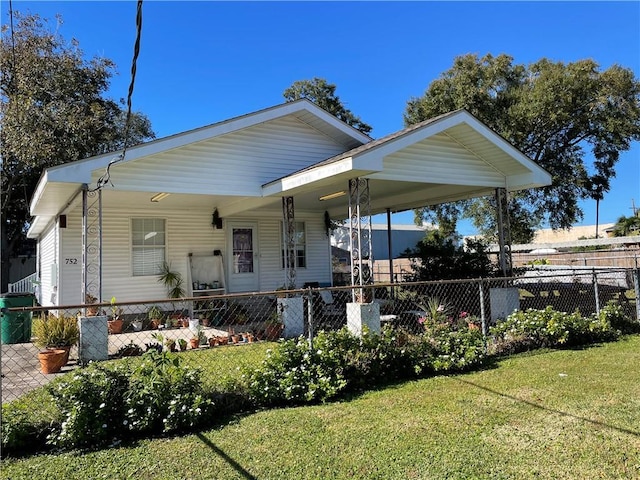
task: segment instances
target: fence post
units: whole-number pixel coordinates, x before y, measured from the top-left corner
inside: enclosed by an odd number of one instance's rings
[[[636,321],[640,323],[640,270],[637,266],[633,271],[634,289],[635,293],[636,315]]]
[[[307,292],[308,299],[307,302],[308,324],[308,338],[309,348],[313,350],[313,334],[314,336],[313,329],[313,293],[309,285]]]
[[[486,317],[484,297],[484,290],[483,279],[479,279],[479,295],[480,303],[481,319],[481,323],[482,333],[485,338],[487,334],[487,328]]]
[[[597,274],[594,267],[593,272],[593,280],[594,288],[595,302],[596,314],[598,314],[599,316],[600,310],[599,294],[597,278]]]

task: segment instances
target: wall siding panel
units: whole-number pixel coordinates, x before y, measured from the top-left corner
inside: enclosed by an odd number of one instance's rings
[[[40,260],[39,258],[40,280],[40,300],[41,305],[46,306],[53,305],[57,301],[57,294],[54,286],[56,282],[56,278],[52,278],[53,270],[57,269],[58,249],[57,226],[53,222],[43,234],[40,240],[39,250]],[[56,298],[51,298],[55,292]],[[53,265],[57,265],[52,269]]]
[[[125,211],[103,208],[103,284],[102,299],[107,302],[113,295],[120,301],[152,300],[166,298],[166,292],[155,276],[133,276],[131,265],[131,219],[153,217],[166,219],[167,239],[167,257],[174,269],[182,274],[186,282],[188,278],[188,254],[201,255],[211,255],[215,249],[222,250],[227,269],[226,230],[214,230],[211,224],[211,210],[166,210],[163,216],[142,207],[133,207]],[[258,226],[260,290],[272,290],[284,284],[284,272],[280,263],[280,215],[273,214],[269,217],[248,217],[226,218],[224,223],[236,220],[256,222]],[[296,220],[306,222],[307,234],[307,268],[298,270],[298,287],[308,281],[331,282],[331,264],[328,239],[324,230],[323,218],[300,216]],[[81,229],[81,207],[68,214],[67,227],[64,233],[64,258],[77,258],[80,265],[82,254]],[[77,304],[81,289],[81,264],[77,269],[67,265],[60,272],[64,304]]]
[[[295,118],[283,118],[161,154],[114,166],[111,175],[118,175],[118,189],[128,190],[175,191],[176,180],[183,185],[188,184],[192,194],[247,195],[261,196],[261,185],[340,153],[344,147]]]

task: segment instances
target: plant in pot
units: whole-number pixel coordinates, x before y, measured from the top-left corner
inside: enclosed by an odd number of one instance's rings
[[[85,315],[89,317],[90,316],[97,316],[99,313],[99,308],[97,304],[98,302],[98,298],[88,293],[85,293],[85,304],[87,305]]]
[[[45,349],[39,357],[41,364],[43,373],[53,373],[60,370],[68,361],[70,351],[71,347],[77,344],[79,339],[79,330],[76,318],[71,316],[48,314],[46,317],[42,316],[35,319],[32,326],[32,331],[34,338],[33,342],[35,346]],[[49,363],[53,362],[53,366],[45,367],[43,361]],[[51,351],[62,352],[62,354],[52,354]]]
[[[185,339],[181,338],[180,337],[177,341],[178,345],[180,351],[185,351],[187,348],[187,342]]]
[[[162,310],[155,304],[148,309],[147,314],[150,324],[150,329],[158,329],[159,325],[162,324],[162,320],[163,314]]]
[[[190,340],[190,345],[192,349],[198,349],[202,339],[203,336],[202,327],[198,325],[196,329],[192,331],[192,336]]]
[[[143,328],[143,321],[141,318],[137,317],[131,322],[131,325],[134,331],[136,332],[140,332]]]
[[[179,272],[172,270],[170,262],[165,261],[161,264],[158,282],[162,283],[167,290],[168,297],[177,299],[185,296],[184,282],[182,276]],[[182,313],[176,309],[174,303],[174,314]]]
[[[116,306],[116,298],[112,296],[111,301],[111,313],[110,317],[107,322],[108,324],[108,329],[109,333],[113,334],[117,334],[122,333],[124,321],[122,320],[123,309]]]
[[[281,321],[277,313],[278,312],[273,312],[271,316],[265,321],[265,339],[272,341],[278,340],[281,336],[284,329],[284,325]]]

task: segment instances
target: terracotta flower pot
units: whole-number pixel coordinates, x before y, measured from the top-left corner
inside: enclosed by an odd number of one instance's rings
[[[280,337],[284,328],[284,325],[278,323],[276,324],[270,324],[266,325],[265,332],[266,339],[272,341],[278,340]]]
[[[47,374],[56,373],[60,371],[64,363],[65,350],[61,349],[53,349],[49,350],[45,350],[38,353],[38,357],[40,364],[42,373]]]
[[[108,329],[109,333],[113,334],[117,334],[122,333],[124,321],[120,319],[115,319],[113,320],[108,320]]]
[[[200,343],[198,338],[191,338],[189,342],[192,349],[198,349]]]

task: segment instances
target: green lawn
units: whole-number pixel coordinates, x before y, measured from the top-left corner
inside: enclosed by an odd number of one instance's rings
[[[440,478],[551,479],[640,478],[640,336],[631,336],[617,342],[581,350],[550,351],[506,358],[490,369],[475,373],[415,381],[369,393],[347,401],[325,405],[258,412],[238,419],[219,428],[179,438],[149,440],[95,452],[37,456],[2,462],[2,478],[131,479],[415,479]]]

